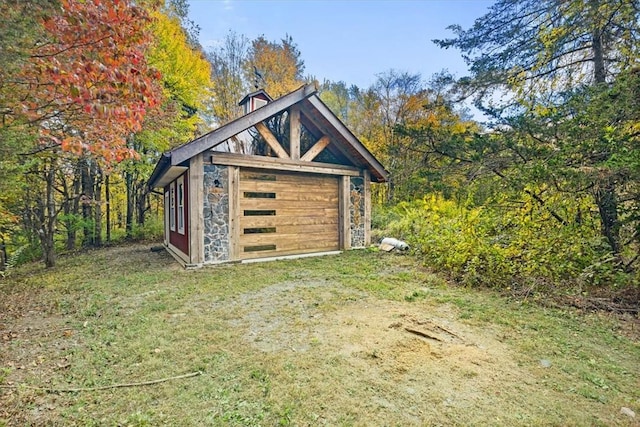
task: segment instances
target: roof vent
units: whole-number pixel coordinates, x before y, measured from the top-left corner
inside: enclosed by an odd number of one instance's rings
[[[273,100],[264,90],[260,89],[245,96],[238,104],[243,107],[243,113],[247,114],[254,111],[259,108],[267,104]]]

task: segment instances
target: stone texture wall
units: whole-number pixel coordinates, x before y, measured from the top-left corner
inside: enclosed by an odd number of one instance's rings
[[[204,234],[204,263],[213,263],[229,260],[229,193],[228,172],[226,166],[212,165],[204,165],[204,196],[203,200]]]
[[[350,222],[351,244],[352,249],[353,248],[365,247],[365,199],[364,178],[360,177],[350,177]]]

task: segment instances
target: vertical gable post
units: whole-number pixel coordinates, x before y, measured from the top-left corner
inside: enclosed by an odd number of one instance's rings
[[[189,170],[189,227],[188,234],[189,232],[190,258],[191,264],[200,265],[204,262],[204,233],[203,229],[204,225],[203,205],[204,189],[204,176],[203,155],[199,154],[191,158]]]
[[[296,104],[290,108],[289,113],[290,135],[290,153],[291,159],[296,160],[300,160],[300,142],[301,128],[300,113],[300,109]]]
[[[364,244],[366,248],[371,244],[371,221],[372,215],[371,208],[372,210],[371,199],[371,184],[370,171],[366,169],[364,171],[364,190],[363,188],[364,196]]]
[[[229,259],[235,261],[240,259],[240,199],[241,195],[240,190],[240,168],[236,166],[228,166],[229,180],[228,178],[229,193]]]
[[[350,176],[341,176],[339,180],[339,229],[340,249],[347,250],[351,248],[350,214]]]

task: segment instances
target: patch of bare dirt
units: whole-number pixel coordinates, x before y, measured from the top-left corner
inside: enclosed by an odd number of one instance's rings
[[[528,369],[519,366],[509,349],[489,331],[474,330],[457,320],[453,310],[445,305],[434,307],[425,304],[383,301],[352,290],[348,290],[324,283],[303,281],[275,285],[254,293],[245,294],[217,308],[226,312],[230,326],[244,331],[242,338],[246,343],[270,355],[282,354],[303,361],[307,358],[326,360],[338,357],[342,366],[348,367],[345,382],[353,381],[369,383],[368,388],[380,391],[361,397],[371,400],[377,410],[394,413],[400,423],[419,424],[430,416],[438,417],[433,408],[444,411],[448,408],[462,409],[482,406],[491,411],[490,401],[511,388],[534,386],[535,379]]]

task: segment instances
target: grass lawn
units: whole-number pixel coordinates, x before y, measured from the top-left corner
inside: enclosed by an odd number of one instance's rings
[[[640,347],[636,320],[566,309],[554,309],[502,297],[490,291],[459,288],[426,270],[412,257],[371,251],[352,251],[342,255],[242,265],[228,265],[185,272],[165,253],[150,253],[148,244],[110,248],[61,259],[57,268],[47,272],[39,265],[26,266],[0,282],[0,425],[400,425],[560,425],[637,425],[640,421]],[[156,380],[198,372],[202,374],[148,385],[91,390],[96,387]],[[70,388],[90,388],[72,393],[50,390]],[[623,407],[637,412],[635,418],[620,412]]]

